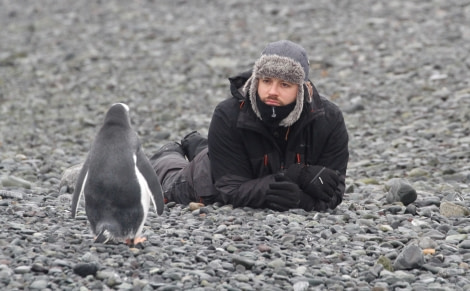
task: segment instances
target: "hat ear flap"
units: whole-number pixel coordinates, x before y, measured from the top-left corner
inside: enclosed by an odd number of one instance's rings
[[[301,114],[303,109],[304,93],[304,86],[302,85],[297,86],[299,87],[296,99],[296,104],[294,108],[289,114],[287,117],[282,120],[279,124],[281,126],[288,127],[295,123],[300,117]]]
[[[245,99],[248,94],[251,105],[251,106],[254,112],[259,119],[262,120],[260,111],[258,107],[257,106],[256,98],[258,85],[258,79],[252,74],[248,80],[245,83],[243,90],[245,97]]]

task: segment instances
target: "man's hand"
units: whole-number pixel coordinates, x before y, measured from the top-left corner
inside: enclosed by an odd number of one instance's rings
[[[339,182],[339,176],[336,171],[320,166],[306,166],[302,168],[302,170],[299,179],[299,185],[303,191],[310,195],[312,198],[328,203],[336,196],[335,192]]]
[[[266,201],[266,205],[271,209],[278,211],[286,211],[294,208],[298,208],[301,198],[302,191],[297,184],[289,180],[281,175],[275,175],[275,182],[271,183],[265,197]]]

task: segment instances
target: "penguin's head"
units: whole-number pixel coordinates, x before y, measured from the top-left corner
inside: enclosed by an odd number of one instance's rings
[[[105,117],[104,123],[110,124],[111,123],[116,123],[120,124],[125,123],[130,124],[129,112],[129,108],[127,104],[121,103],[114,103],[109,109]]]
[[[129,112],[129,106],[127,104],[123,103],[115,103],[113,104],[112,104],[111,108],[115,106],[120,106],[124,107],[127,112]]]

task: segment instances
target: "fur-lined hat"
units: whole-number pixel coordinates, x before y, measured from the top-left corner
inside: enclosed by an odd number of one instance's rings
[[[293,83],[298,84],[299,88],[294,109],[278,124],[287,128],[298,120],[302,112],[304,99],[304,83],[308,81],[309,69],[309,63],[305,49],[297,44],[287,40],[282,40],[268,44],[261,54],[261,57],[255,62],[252,75],[244,86],[244,91],[249,94],[252,107],[258,118],[262,119],[256,100],[259,79],[266,77],[278,78]]]

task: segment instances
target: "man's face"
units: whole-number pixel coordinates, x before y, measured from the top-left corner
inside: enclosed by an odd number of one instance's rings
[[[259,79],[258,86],[258,94],[262,102],[270,106],[284,106],[293,103],[296,99],[298,91],[298,84],[291,83],[277,78],[265,77]]]

